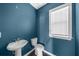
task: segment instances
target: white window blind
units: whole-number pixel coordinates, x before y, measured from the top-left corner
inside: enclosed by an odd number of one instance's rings
[[[69,39],[70,41],[72,34],[72,25],[71,27],[72,23],[71,18],[71,13],[70,15],[71,11],[71,5],[68,5],[66,4],[64,5],[60,7],[60,6],[54,9],[50,10],[49,17],[50,17],[49,20],[49,36],[51,37],[65,39]]]

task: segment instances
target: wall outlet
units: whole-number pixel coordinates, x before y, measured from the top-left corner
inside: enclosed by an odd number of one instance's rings
[[[1,31],[0,33],[0,39],[1,37]]]

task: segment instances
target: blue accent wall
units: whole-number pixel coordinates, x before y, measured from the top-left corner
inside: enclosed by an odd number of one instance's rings
[[[30,43],[30,40],[32,37],[36,37],[36,17],[35,19],[36,15],[36,11],[35,10],[30,4],[26,3],[25,4],[21,3],[17,4],[19,3],[14,4],[16,3],[10,4],[7,3],[7,4],[2,3],[4,4],[0,4],[0,32],[2,33],[2,37],[0,39],[0,55],[5,56],[14,55],[14,52],[8,51],[6,48],[8,44],[9,43],[14,41],[18,38],[22,38],[28,40],[29,42],[26,46],[22,49],[23,55],[32,49],[32,47]]]
[[[28,3],[18,3],[14,4],[16,3],[11,4],[5,3],[7,4],[2,3],[4,4],[0,4],[0,32],[2,33],[2,37],[0,39],[0,56],[10,56],[14,55],[14,52],[10,51],[9,52],[6,48],[8,44],[9,43],[14,41],[18,38],[22,38],[28,40],[29,42],[22,50],[23,53],[21,54],[23,55],[29,51],[33,48],[31,45],[30,39],[34,37],[38,37],[39,41],[38,39],[38,42],[44,44],[45,48],[45,50],[46,50],[53,54],[60,56],[62,55],[63,56],[75,55],[79,55],[79,32],[78,34],[79,30],[79,19],[78,21],[79,17],[79,10],[78,12],[79,8],[79,4],[72,4],[72,17],[73,15],[72,19],[73,23],[72,21],[73,24],[72,25],[73,39],[70,41],[60,39],[50,38],[49,35],[49,10],[54,8],[60,5],[62,5],[62,3],[49,3],[44,6],[41,8],[37,10],[36,10]]]
[[[76,53],[79,57],[79,3],[77,3],[76,6],[75,10],[76,8]]]
[[[76,20],[75,15],[76,15],[75,12],[75,4],[72,4],[72,21],[73,25],[72,23],[73,28],[72,26],[72,31],[73,35],[72,33],[73,39],[69,41],[67,40],[58,39],[52,38],[49,37],[49,10],[54,8],[60,5],[62,5],[62,3],[50,3],[52,4],[48,3],[48,4],[41,8],[37,11],[38,13],[38,17],[37,15],[38,21],[38,34],[39,42],[43,43],[45,45],[45,49],[51,53],[56,54],[54,55],[62,56],[60,55],[65,56],[71,56],[75,55],[75,40],[76,38],[75,33],[76,33],[75,29],[76,31],[75,26],[76,28],[75,23],[75,18]],[[78,7],[78,9],[79,9],[79,8]]]

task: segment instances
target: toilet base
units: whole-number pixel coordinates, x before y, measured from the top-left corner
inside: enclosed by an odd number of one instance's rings
[[[38,56],[43,56],[43,52],[41,51],[39,52],[35,52],[35,55]]]

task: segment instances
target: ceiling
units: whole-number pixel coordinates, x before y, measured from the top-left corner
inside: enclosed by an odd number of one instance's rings
[[[38,9],[42,7],[48,3],[29,3],[36,9]]]

